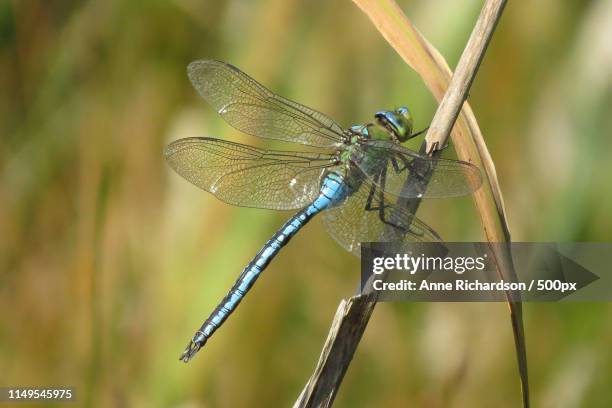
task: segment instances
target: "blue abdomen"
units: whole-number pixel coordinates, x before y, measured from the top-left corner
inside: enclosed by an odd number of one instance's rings
[[[301,228],[315,215],[325,209],[341,204],[349,194],[350,190],[342,175],[336,172],[329,172],[323,179],[318,197],[307,207],[299,212],[286,222],[262,248],[246,267],[226,296],[207,319],[193,338],[181,357],[182,361],[187,361],[205,344],[207,340],[223,323],[235,309],[269,263]]]
[[[329,207],[337,206],[342,203],[349,193],[349,189],[343,177],[338,172],[330,172],[325,177],[322,182],[319,196],[317,198],[309,207],[315,207],[317,213],[318,212]]]

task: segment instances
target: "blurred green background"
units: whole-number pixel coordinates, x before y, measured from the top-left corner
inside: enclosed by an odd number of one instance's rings
[[[80,407],[271,407],[292,405],[313,370],[339,300],[355,292],[360,263],[334,243],[316,219],[276,259],[235,314],[190,365],[177,361],[185,344],[260,247],[290,213],[230,207],[173,174],[161,157],[164,146],[173,139],[195,136],[211,136],[263,146],[265,142],[232,130],[193,90],[184,72],[188,63],[201,57],[229,61],[277,92],[327,113],[345,125],[367,122],[376,110],[409,104],[420,128],[427,126],[437,106],[430,93],[350,1],[307,0],[225,1],[13,1],[0,1],[0,386],[75,386]],[[603,241],[612,239],[612,191],[610,184],[612,141],[612,1],[510,1],[469,97],[496,165],[515,241]],[[383,304],[378,307],[337,398],[336,407],[516,407],[521,403],[511,328],[505,304]],[[607,304],[526,304],[525,321],[534,406],[543,407],[612,407],[612,307]],[[416,0],[399,2],[409,17],[454,67],[483,2],[474,0]],[[481,240],[481,224],[470,197],[429,204],[418,214],[449,240]]]

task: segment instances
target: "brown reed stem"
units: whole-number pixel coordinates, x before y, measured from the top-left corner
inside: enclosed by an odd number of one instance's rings
[[[356,295],[340,303],[315,370],[293,407],[330,407],[333,402],[376,304],[376,296]],[[486,0],[482,10],[451,80],[433,119],[421,150],[432,155],[438,148],[445,145],[456,121],[505,5],[507,0]],[[442,59],[413,26],[401,20],[406,18],[393,0],[353,0],[370,18],[390,44],[394,46],[409,64],[414,67],[415,62],[414,55],[419,53],[429,55],[429,59],[421,63],[421,69],[429,63],[438,77],[429,79],[428,85],[434,94],[441,89],[433,89],[443,82],[445,64]],[[472,143],[484,167],[490,193],[486,198],[476,199],[479,209],[486,208],[481,213],[488,242],[511,240],[492,161],[481,138],[474,136]],[[521,380],[524,407],[529,407],[529,399],[526,352],[522,319],[521,303],[508,301],[509,305]],[[496,259],[500,276],[515,276],[511,259],[501,257]],[[397,37],[402,35],[402,31],[393,29],[394,20],[399,20],[406,35],[411,38],[415,50],[403,48]],[[478,127],[468,106],[467,123],[467,128]],[[410,200],[402,204],[416,211],[421,200]],[[457,151],[469,156],[470,147],[466,147]],[[421,75],[424,70],[415,68]],[[491,221],[497,215],[498,219]]]

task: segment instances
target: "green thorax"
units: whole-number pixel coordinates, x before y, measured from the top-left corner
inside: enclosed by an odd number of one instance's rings
[[[410,138],[412,134],[413,121],[409,110],[405,106],[392,111],[381,111],[376,113],[374,123],[352,126],[350,130],[351,136],[340,152],[339,159],[343,163],[344,175],[351,184],[360,184],[364,171],[369,174],[378,174],[377,168],[386,165],[385,150],[377,148],[368,148],[368,141],[385,141],[400,144]],[[361,170],[356,168],[354,164],[358,164]]]

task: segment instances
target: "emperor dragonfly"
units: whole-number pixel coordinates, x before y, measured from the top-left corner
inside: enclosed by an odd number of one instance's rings
[[[397,198],[435,198],[467,195],[479,188],[481,181],[480,170],[470,163],[425,156],[403,147],[402,143],[415,136],[411,112],[405,107],[375,113],[373,122],[344,128],[322,113],[275,94],[232,65],[215,60],[200,60],[188,65],[188,76],[199,93],[221,116],[229,125],[250,135],[306,145],[328,150],[324,152],[266,150],[242,144],[210,138],[188,138],[175,141],[167,146],[165,156],[170,166],[184,178],[229,204],[278,210],[300,210],[280,228],[249,263],[228,293],[197,331],[180,358],[184,362],[189,361],[231,314],[259,276],[284,245],[315,215],[323,211],[323,220],[330,235],[343,247],[358,256],[361,242],[380,241],[423,242],[440,241],[438,234],[404,207],[393,203]],[[409,178],[428,181],[421,183],[405,183]]]

